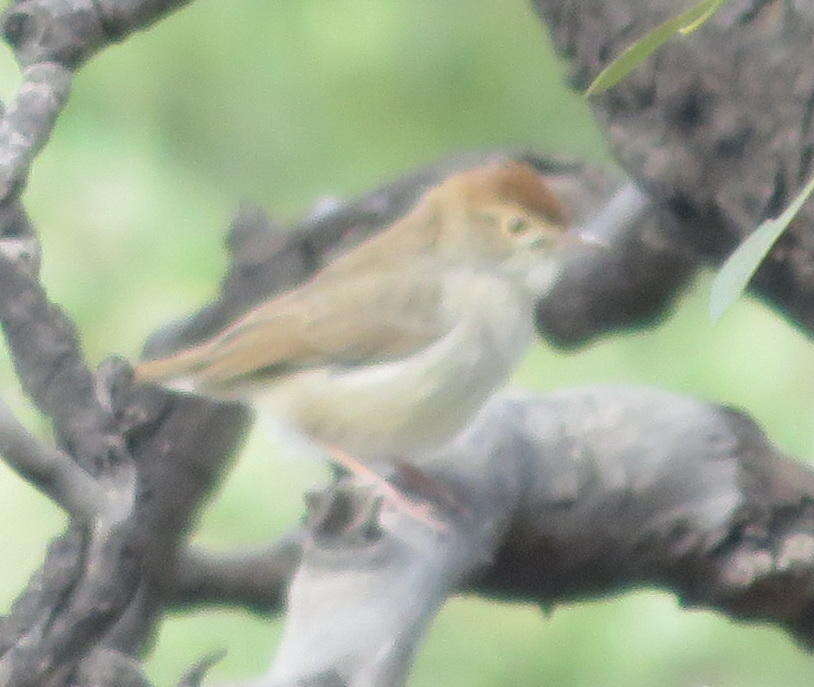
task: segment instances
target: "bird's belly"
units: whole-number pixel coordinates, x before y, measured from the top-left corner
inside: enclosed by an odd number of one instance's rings
[[[438,342],[405,359],[357,367],[323,368],[293,374],[255,397],[258,403],[288,421],[311,438],[339,447],[359,458],[371,461],[398,458],[417,459],[423,450],[438,447],[463,429],[495,388],[504,382],[531,340],[531,315],[512,312],[499,322],[492,316],[458,327]]]

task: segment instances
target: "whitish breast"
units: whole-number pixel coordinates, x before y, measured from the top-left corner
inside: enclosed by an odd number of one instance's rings
[[[503,384],[532,340],[532,303],[527,294],[515,284],[503,278],[461,272],[450,277],[445,287],[444,308],[454,325],[446,336],[424,349],[404,359],[357,367],[337,367],[306,371],[290,377],[271,391],[264,400],[280,415],[312,438],[340,447],[362,459],[406,458],[423,449],[435,447],[448,440],[464,427],[495,388]]]

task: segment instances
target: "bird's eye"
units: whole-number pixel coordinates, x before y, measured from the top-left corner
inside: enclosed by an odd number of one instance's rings
[[[506,227],[507,231],[510,235],[519,235],[525,233],[529,228],[529,224],[526,220],[516,217],[509,220]]]

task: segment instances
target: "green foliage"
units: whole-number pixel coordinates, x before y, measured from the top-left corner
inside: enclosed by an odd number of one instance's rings
[[[666,21],[634,43],[602,70],[586,91],[585,96],[595,95],[607,90],[617,84],[665,43],[677,34],[689,34],[697,29],[717,12],[728,0],[704,0],[677,16]]]
[[[752,277],[775,243],[790,224],[814,191],[814,176],[779,217],[764,221],[749,237],[744,240],[727,260],[718,272],[712,286],[709,305],[710,316],[716,322],[743,293]]]

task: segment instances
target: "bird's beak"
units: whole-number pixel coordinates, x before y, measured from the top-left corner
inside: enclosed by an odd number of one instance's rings
[[[606,250],[610,248],[610,244],[605,240],[590,231],[588,227],[582,226],[578,226],[570,229],[563,234],[561,240],[561,245],[567,248],[581,246],[595,246]]]
[[[652,206],[648,196],[633,183],[629,183],[621,188],[594,216],[581,225],[573,228],[566,232],[567,240],[570,245],[588,245],[595,246],[608,250],[615,242],[615,238],[628,226],[639,221],[644,214],[650,211]]]

